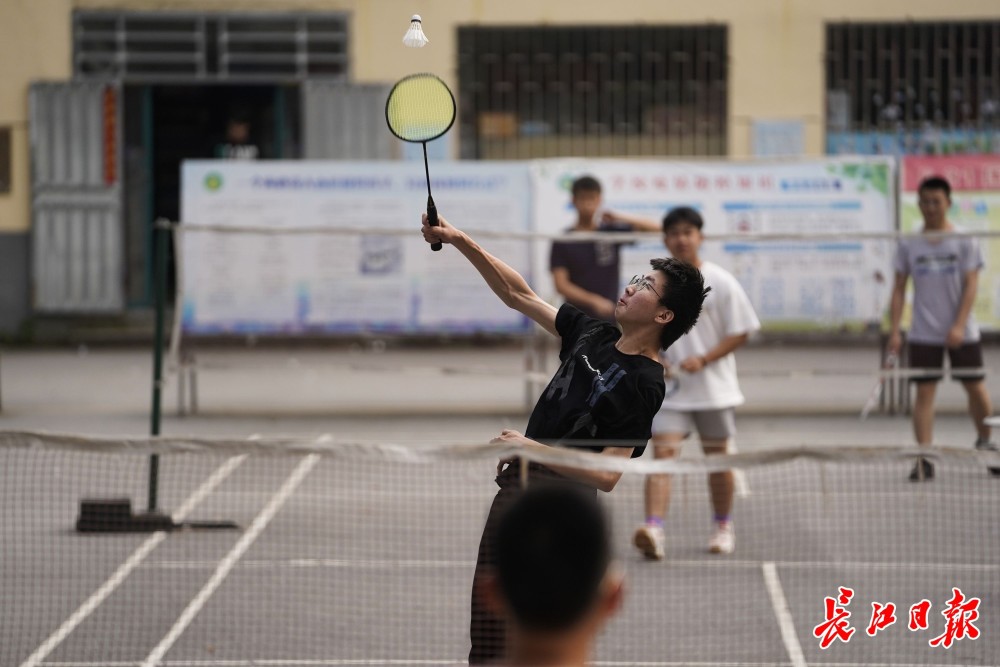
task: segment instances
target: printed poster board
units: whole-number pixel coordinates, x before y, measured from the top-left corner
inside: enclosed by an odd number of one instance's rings
[[[535,226],[540,232],[557,233],[570,227],[575,219],[569,188],[574,179],[586,173],[602,182],[605,209],[660,220],[670,208],[683,205],[694,207],[703,214],[706,237],[726,235],[726,240],[705,242],[701,256],[730,270],[745,288],[765,328],[786,331],[858,330],[879,325],[889,297],[893,243],[851,238],[854,233],[891,232],[895,226],[894,162],[888,158],[855,157],[786,162],[758,161],[737,163],[612,160],[547,160],[531,163]],[[659,238],[626,246],[622,255],[622,286],[632,274],[644,272],[651,257],[668,255]],[[817,234],[844,233],[844,239],[759,242],[739,239],[740,235],[771,233]],[[554,292],[548,270],[548,248],[536,249],[535,264],[541,290],[550,296]]]
[[[182,249],[183,331],[200,334],[238,333],[273,334],[384,332],[441,334],[528,333],[533,323],[500,303],[466,259],[452,249],[433,253],[420,235],[420,217],[425,208],[427,195],[423,162],[215,161],[185,161],[182,170]],[[493,229],[527,232],[531,223],[528,168],[522,163],[438,162],[431,169],[433,194],[440,210],[468,230]],[[235,234],[194,230],[205,225],[233,228],[252,227],[278,231],[291,228],[341,229],[363,228],[411,231],[407,235],[353,234]],[[491,240],[489,248],[530,279],[532,270],[527,240]]]

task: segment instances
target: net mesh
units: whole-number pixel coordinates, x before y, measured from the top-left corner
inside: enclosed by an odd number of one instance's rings
[[[513,452],[496,446],[421,447],[281,439],[250,441],[164,439],[122,442],[7,433],[0,437],[0,498],[5,509],[0,566],[0,665],[252,665],[460,664],[468,653],[469,597],[479,539],[493,495],[496,460]],[[916,452],[909,449],[801,449],[675,461],[604,461],[571,452],[523,453],[528,458],[583,467],[625,466],[626,471],[614,492],[599,495],[612,520],[614,552],[625,569],[627,591],[623,608],[600,635],[594,651],[599,665],[993,664],[1000,653],[1000,532],[995,521],[1000,482],[985,470],[997,462],[985,452],[934,449],[936,477],[929,485],[906,482]],[[179,530],[166,533],[81,533],[74,531],[82,498],[130,498],[138,515],[146,498],[148,453],[160,451],[159,505],[178,522],[230,520],[238,530]],[[644,473],[668,471],[674,474],[664,562],[645,561],[631,545],[632,532],[642,520]],[[721,558],[705,552],[712,523],[705,474],[730,466],[743,477],[735,509],[736,553]],[[954,639],[950,649],[928,645],[948,630],[946,611],[956,589],[976,605],[978,638]],[[841,586],[853,590],[846,621],[855,634],[823,651],[813,629],[826,621],[825,598],[836,598]],[[868,636],[874,603],[895,603],[896,623]],[[910,607],[926,599],[931,603],[926,629],[908,630]]]
[[[454,122],[456,111],[455,101],[448,87],[438,78],[429,74],[417,74],[400,80],[393,88],[388,98],[386,108],[386,118],[390,129],[398,138],[411,142],[423,142],[432,140],[444,134]]]

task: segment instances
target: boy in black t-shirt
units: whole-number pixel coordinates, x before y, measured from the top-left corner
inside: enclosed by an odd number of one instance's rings
[[[652,419],[664,397],[663,369],[657,355],[690,329],[697,320],[707,291],[699,269],[673,259],[653,259],[651,272],[633,278],[614,308],[618,326],[588,317],[568,303],[557,309],[534,293],[519,273],[481,248],[471,238],[441,218],[439,226],[430,227],[424,215],[422,231],[425,241],[451,244],[466,257],[504,304],[535,320],[545,330],[561,338],[560,367],[536,403],[524,434],[506,429],[493,441],[518,443],[524,447],[581,446],[605,456],[632,457],[640,455],[651,434]],[[500,489],[492,505],[480,545],[472,598],[470,664],[480,664],[502,657],[505,642],[503,620],[491,612],[481,593],[484,571],[494,563],[493,540],[497,516],[520,489],[519,474],[513,459],[500,462],[496,481]],[[591,493],[612,491],[622,473],[530,464],[529,475],[533,480],[584,487]]]

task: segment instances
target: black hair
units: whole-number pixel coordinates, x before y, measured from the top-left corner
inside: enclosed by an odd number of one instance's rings
[[[702,273],[692,265],[673,258],[652,259],[650,263],[653,269],[662,272],[666,277],[666,285],[660,303],[674,313],[674,319],[664,326],[661,336],[660,347],[665,350],[695,325],[701,312],[705,297],[711,291],[711,287],[705,287]]]
[[[922,194],[927,190],[936,190],[943,191],[949,200],[951,199],[951,187],[949,182],[945,178],[935,175],[924,178],[920,183],[918,187],[918,194]]]
[[[602,191],[602,187],[599,181],[595,178],[593,176],[585,175],[574,180],[571,187],[571,192],[574,197],[583,192],[594,192],[599,193]]]
[[[583,618],[596,601],[611,559],[608,521],[594,496],[564,484],[543,484],[528,489],[501,515],[496,534],[496,572],[500,591],[518,625],[529,630],[545,632],[558,632],[571,628]]]
[[[664,217],[662,221],[662,228],[665,234],[671,226],[684,222],[694,225],[700,231],[703,227],[703,220],[701,215],[694,208],[683,206],[671,209]]]

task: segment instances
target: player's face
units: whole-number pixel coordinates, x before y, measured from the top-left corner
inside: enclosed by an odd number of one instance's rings
[[[686,222],[680,222],[670,226],[664,237],[665,245],[673,257],[687,263],[697,263],[698,255],[703,239],[702,232],[693,224]]]
[[[600,192],[583,190],[574,195],[572,199],[573,206],[578,212],[581,218],[585,220],[592,219],[601,205],[602,197]]]
[[[635,276],[626,287],[616,306],[615,312],[617,321],[621,322],[626,320],[637,321],[644,321],[654,316],[665,308],[659,302],[666,289],[666,278],[658,271],[651,271],[646,274]]]
[[[918,194],[918,204],[926,226],[937,227],[943,226],[949,208],[951,203],[949,198],[943,190],[933,189],[925,189]]]

